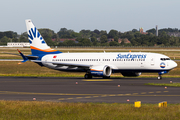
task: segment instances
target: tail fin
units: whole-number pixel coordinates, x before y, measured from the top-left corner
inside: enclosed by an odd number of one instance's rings
[[[31,20],[27,20],[24,22],[26,22],[27,32],[28,34],[28,38],[30,43],[30,47],[31,49],[32,55],[39,55],[52,54],[56,54],[61,53],[61,52],[50,48],[46,43],[42,36],[41,36],[39,32],[32,22]]]

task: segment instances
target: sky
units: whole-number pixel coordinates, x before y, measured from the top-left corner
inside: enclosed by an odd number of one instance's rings
[[[37,28],[48,28],[57,32],[62,28],[73,29],[76,33],[83,29],[92,31],[96,29],[101,30],[106,30],[108,33],[112,28],[121,32],[129,31],[133,29],[139,30],[140,27],[143,27],[144,31],[154,28],[157,24],[159,29],[166,28],[176,28],[180,29],[180,9],[179,11],[180,0],[1,0],[0,3],[1,4],[0,11],[0,32],[7,31],[13,31],[19,34],[26,32],[25,19],[31,19]]]

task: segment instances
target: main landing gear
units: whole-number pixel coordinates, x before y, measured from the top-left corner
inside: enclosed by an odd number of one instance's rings
[[[84,77],[86,79],[92,79],[92,75],[90,74],[85,74]]]

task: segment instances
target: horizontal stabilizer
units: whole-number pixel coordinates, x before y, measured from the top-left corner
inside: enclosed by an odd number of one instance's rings
[[[34,60],[40,57],[36,56],[29,55],[25,56],[18,48],[17,50],[20,54],[22,56],[23,60],[22,62],[25,62],[29,60]]]
[[[28,58],[22,54],[20,50],[18,49],[17,49],[21,56],[22,56],[23,60],[23,61],[20,62],[24,62],[28,61]]]
[[[26,55],[24,56],[26,57],[30,60],[40,58],[38,56]]]

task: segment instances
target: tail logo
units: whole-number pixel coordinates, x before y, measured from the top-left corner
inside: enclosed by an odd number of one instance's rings
[[[40,39],[42,44],[45,44],[45,42],[41,35],[40,34],[37,30],[35,26],[33,31],[33,28],[32,28],[27,32],[29,32],[28,35],[30,44],[32,44],[33,40],[36,38]]]

